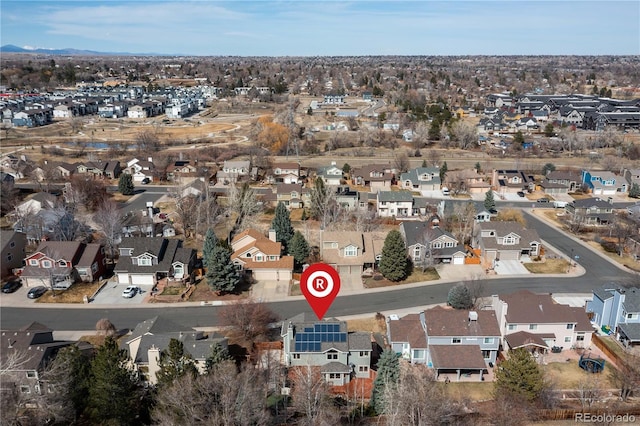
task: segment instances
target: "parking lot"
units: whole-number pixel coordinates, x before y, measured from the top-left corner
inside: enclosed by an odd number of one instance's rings
[[[139,290],[133,298],[126,298],[122,296],[122,292],[128,286],[125,284],[120,284],[114,280],[110,280],[95,296],[91,303],[98,304],[108,304],[131,305],[142,304],[146,296],[151,292],[152,286],[139,285],[140,292]]]

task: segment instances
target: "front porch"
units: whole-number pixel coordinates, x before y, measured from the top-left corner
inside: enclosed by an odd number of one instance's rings
[[[434,369],[436,380],[447,382],[455,382],[470,381],[479,382],[489,380],[493,380],[493,366],[489,367],[489,363],[484,359],[479,345],[431,345],[429,351],[432,367]]]

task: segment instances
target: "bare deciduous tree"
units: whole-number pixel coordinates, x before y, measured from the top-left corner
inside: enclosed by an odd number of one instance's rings
[[[459,148],[464,149],[468,149],[477,145],[478,138],[476,126],[466,121],[459,120],[454,123],[452,127],[453,136],[458,145]]]
[[[219,314],[221,325],[225,326],[230,328],[231,332],[237,335],[245,341],[251,344],[268,335],[270,329],[270,325],[278,320],[278,316],[264,303],[251,300],[238,300],[221,307]]]
[[[99,230],[103,233],[105,240],[105,244],[112,260],[114,255],[116,244],[121,234],[123,222],[122,217],[122,213],[115,202],[111,200],[104,200],[93,216],[93,220]]]
[[[262,207],[258,202],[255,191],[245,182],[240,188],[234,183],[232,183],[227,194],[227,200],[230,216],[235,214],[236,220],[234,228],[234,232],[239,232],[252,226],[253,222],[258,214],[262,211]]]
[[[307,365],[293,367],[290,373],[292,384],[292,390],[291,394],[294,408],[297,412],[301,413],[304,417],[301,424],[309,426],[336,424],[339,419],[338,414],[332,405],[329,399],[329,387],[322,377],[319,367]]]

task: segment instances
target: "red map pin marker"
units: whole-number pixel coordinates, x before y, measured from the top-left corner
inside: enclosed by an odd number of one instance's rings
[[[329,308],[336,297],[340,289],[340,278],[338,272],[332,267],[323,263],[316,263],[308,267],[301,275],[300,288],[310,306],[316,314],[319,320],[321,320]]]

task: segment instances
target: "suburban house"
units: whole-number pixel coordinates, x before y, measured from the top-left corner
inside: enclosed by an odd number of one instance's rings
[[[321,167],[317,169],[316,175],[323,180],[325,185],[334,186],[338,186],[342,184],[343,177],[343,173],[342,169],[336,166],[336,162],[332,161],[330,166]]]
[[[59,162],[55,164],[53,171],[55,178],[62,179],[69,179],[75,172],[78,165],[64,162]]]
[[[310,191],[308,188],[304,188],[302,184],[294,183],[289,184],[283,183],[278,183],[275,188],[276,190],[274,204],[277,205],[281,201],[288,209],[297,208],[302,208],[310,205]]]
[[[127,166],[123,170],[123,172],[132,175],[133,180],[135,183],[139,183],[146,179],[153,182],[154,165],[150,156],[147,160],[141,160],[134,158],[127,162]]]
[[[484,194],[489,190],[491,185],[486,181],[484,176],[480,174],[474,169],[464,169],[462,170],[448,171],[445,177],[444,185],[449,189],[451,193]]]
[[[503,341],[503,349],[508,350],[523,348],[535,353],[541,352],[546,353],[555,346],[565,349],[576,348],[590,348],[593,329],[584,308],[576,307],[557,303],[549,293],[543,294],[536,294],[528,290],[521,290],[515,293],[492,296],[492,308],[496,313]]]
[[[493,189],[499,196],[508,193],[516,193],[520,191],[531,191],[535,190],[535,180],[533,175],[526,174],[524,171],[516,170],[493,170],[491,182]]]
[[[45,241],[40,243],[35,252],[24,259],[25,266],[20,276],[27,287],[44,286],[56,289],[66,289],[78,281],[87,282],[93,282],[106,274],[106,260],[103,246],[96,243],[88,244],[76,241]]]
[[[496,361],[501,339],[496,313],[490,310],[471,311],[454,309],[439,306],[399,319],[391,318],[387,320],[388,340],[394,351],[413,363],[422,363],[434,369],[437,378],[462,381],[466,376],[478,381],[484,380],[483,376]]]
[[[440,169],[437,167],[420,167],[408,171],[400,175],[399,186],[403,189],[421,191],[435,191],[440,190],[441,185],[440,174]]]
[[[633,184],[635,184],[640,185],[640,169],[624,169],[623,175],[626,180],[628,184],[628,188],[630,189]]]
[[[57,206],[58,202],[58,197],[49,193],[45,192],[38,192],[27,200],[17,206],[16,207],[16,212],[19,217],[22,217],[26,215],[39,213],[42,209],[51,209]]]
[[[53,336],[53,331],[44,325],[37,322],[32,323],[17,330],[1,330],[3,348],[0,352],[0,365],[10,365],[7,361],[12,358],[19,357],[23,354],[28,354],[24,362],[3,372],[2,381],[0,381],[0,393],[12,393],[27,401],[42,394],[55,391],[44,379],[43,374],[45,368],[55,357],[60,349],[77,343],[82,351],[88,344],[57,340]]]
[[[377,193],[377,201],[376,206],[378,217],[409,217],[413,216],[413,207],[414,201],[412,193],[409,191],[381,191]]]
[[[484,261],[493,263],[500,260],[528,260],[528,258],[541,255],[541,240],[536,230],[531,229],[527,229],[517,222],[497,221],[475,223],[472,241],[473,248],[481,250],[481,256]]]
[[[463,265],[466,255],[464,247],[460,247],[456,238],[450,233],[438,226],[433,226],[432,222],[412,221],[403,221],[400,225],[400,232],[405,242],[407,249],[407,254],[415,266],[431,265],[435,263],[449,263]]]
[[[113,160],[114,161],[101,162],[103,161],[95,162],[83,162],[76,164],[76,173],[88,175],[95,179],[100,178],[105,178],[114,179],[120,176],[122,170],[119,161]]]
[[[596,225],[607,225],[613,218],[613,208],[612,203],[598,198],[588,198],[586,199],[579,199],[567,204],[565,207],[565,211],[570,215],[570,218],[573,223],[592,226]]]
[[[308,314],[302,313],[282,322],[281,335],[283,342],[283,349],[285,365],[290,368],[301,367],[318,367],[324,380],[332,386],[342,386],[357,378],[370,379],[371,358],[373,345],[371,334],[367,332],[348,332],[346,322],[332,318],[319,321],[311,319]]]
[[[182,197],[186,197],[205,198],[208,188],[208,184],[204,178],[197,178],[192,180],[192,181],[181,187],[181,193]]]
[[[293,162],[285,162],[281,163],[277,163],[273,165],[273,180],[277,183],[291,184],[295,184],[299,183],[301,175],[300,172],[300,164]]]
[[[122,237],[152,237],[156,235],[156,228],[152,217],[150,217],[148,213],[141,211],[129,212],[122,218],[122,229],[121,231]]]
[[[25,233],[6,230],[0,230],[0,244],[1,248],[0,261],[0,279],[4,279],[15,274],[13,271],[16,268],[22,268],[25,255],[25,250],[27,243],[27,238]]]
[[[364,271],[368,269],[372,270],[380,257],[384,243],[385,235],[381,233],[376,233],[352,231],[324,231],[321,235],[320,255],[324,262],[332,266],[339,274],[342,282],[361,282],[361,277]]]
[[[251,164],[249,160],[237,160],[233,161],[225,161],[221,170],[216,173],[216,178],[218,182],[222,182],[226,184],[245,181],[256,176],[257,171],[251,169]]]
[[[281,256],[282,250],[282,244],[276,241],[276,236],[275,231],[269,229],[269,237],[267,237],[255,229],[247,229],[234,237],[231,243],[233,252],[231,258],[234,264],[258,281],[282,281],[289,282],[292,278],[294,264],[294,260],[292,256]]]
[[[346,186],[340,186],[336,188],[335,197],[335,202],[339,205],[348,210],[368,210],[368,205],[369,197],[373,193],[352,190],[349,186],[345,185]]]
[[[352,168],[349,174],[351,178],[352,184],[358,186],[364,186],[369,188],[370,192],[374,192],[390,190],[396,172],[390,164],[371,164],[358,168]]]
[[[198,331],[192,328],[182,326],[162,316],[157,316],[137,324],[133,331],[127,336],[122,339],[121,347],[127,351],[130,365],[137,371],[141,373],[143,378],[152,385],[157,383],[157,373],[160,369],[160,355],[163,351],[168,350],[171,339],[176,339],[183,343],[184,351],[193,359],[198,370],[202,375],[206,370],[206,359],[211,356],[216,345],[226,350],[229,346],[226,338],[214,332],[206,334],[202,331]]]
[[[582,182],[582,177],[580,172],[572,170],[557,170],[548,173],[540,185],[546,194],[554,195],[559,194],[565,194],[573,192],[581,188]]]
[[[624,288],[613,283],[593,290],[593,297],[591,301],[587,301],[586,308],[586,312],[591,315],[591,321],[594,326],[607,332],[615,333],[616,338],[622,342],[627,346],[640,344],[640,288],[634,287]]]
[[[169,239],[161,237],[142,238],[131,237],[122,239],[119,248],[119,260],[114,270],[118,284],[154,286],[161,279],[167,279],[185,282],[189,282],[195,272],[196,250],[184,247],[181,240]]]
[[[189,178],[195,176],[198,170],[196,166],[192,164],[187,160],[178,160],[172,164],[167,167],[167,180],[172,181],[176,181],[179,179],[184,177]]]
[[[582,170],[582,182],[586,184],[594,195],[613,195],[617,193],[627,193],[629,185],[626,179],[609,171]]]

